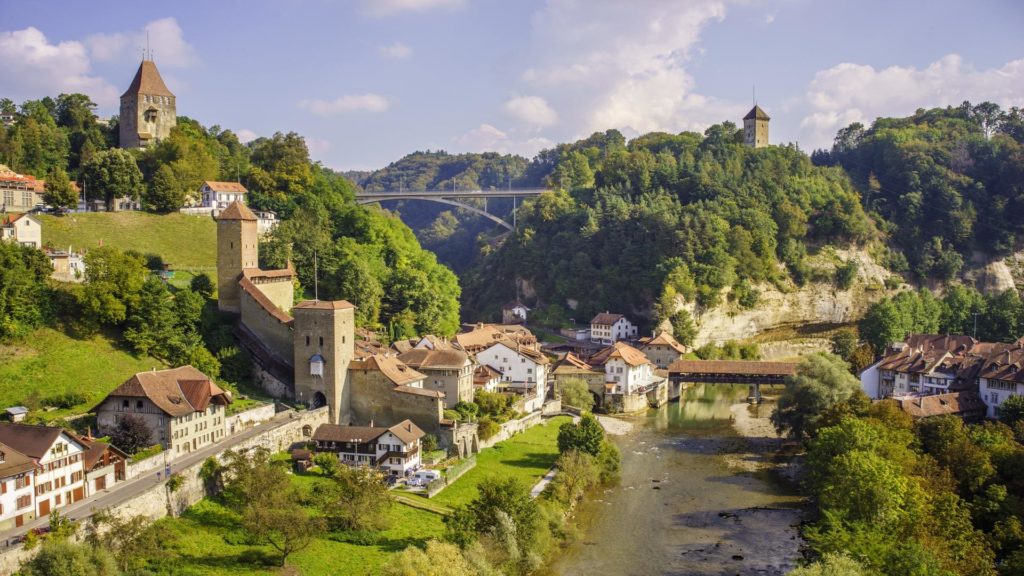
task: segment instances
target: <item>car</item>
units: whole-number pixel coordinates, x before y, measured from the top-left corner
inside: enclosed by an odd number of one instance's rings
[[[408,482],[410,486],[427,486],[433,481],[441,477],[440,472],[436,470],[419,470],[411,476]]]

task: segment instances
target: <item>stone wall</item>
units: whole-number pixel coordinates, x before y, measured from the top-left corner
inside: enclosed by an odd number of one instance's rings
[[[491,447],[500,442],[507,440],[516,434],[524,431],[538,424],[542,423],[542,414],[538,411],[516,420],[511,420],[501,424],[499,432],[487,440],[480,440],[480,448],[482,449]]]
[[[269,313],[247,293],[242,291],[240,297],[242,322],[263,344],[266,348],[278,354],[288,362],[293,364],[293,345],[292,328]]]
[[[271,420],[276,415],[276,408],[275,404],[265,404],[246,411],[231,415],[226,417],[226,428],[229,435],[245,429],[251,428],[261,423]]]
[[[411,393],[397,392],[393,383],[378,370],[350,370],[349,379],[352,387],[351,402],[351,425],[368,425],[372,419],[375,426],[391,426],[408,418],[427,433],[442,436],[443,432],[440,422],[443,416],[443,399],[430,396]]]
[[[255,384],[273,398],[284,399],[294,399],[294,391],[291,385],[281,381],[258,365],[254,363],[253,377]]]

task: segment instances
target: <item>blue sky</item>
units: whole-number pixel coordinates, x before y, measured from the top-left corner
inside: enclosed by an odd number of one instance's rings
[[[149,33],[154,59],[178,101],[179,114],[236,131],[246,139],[290,130],[305,135],[314,158],[335,169],[377,169],[413,150],[444,149],[453,152],[494,150],[532,155],[542,148],[614,127],[631,136],[650,131],[701,130],[724,119],[738,122],[750,106],[753,84],[760,104],[771,116],[772,143],[798,142],[804,150],[826,145],[842,125],[888,115],[906,115],[921,107],[992,100],[1006,106],[1024,106],[1024,2],[1012,1],[643,0],[327,0],[127,2],[0,1],[0,95],[19,101],[73,91],[90,93],[104,116],[117,112],[117,98],[131,80]]]

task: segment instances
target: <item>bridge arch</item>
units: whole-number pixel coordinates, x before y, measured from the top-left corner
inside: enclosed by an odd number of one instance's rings
[[[421,196],[413,194],[409,194],[399,198],[390,198],[384,199],[372,197],[364,198],[356,197],[356,204],[362,204],[377,203],[390,200],[397,200],[401,201],[410,200],[420,200],[436,202],[458,207],[463,208],[486,218],[504,227],[510,231],[514,229],[512,225],[505,220],[488,212],[470,204],[456,200],[434,196]]]

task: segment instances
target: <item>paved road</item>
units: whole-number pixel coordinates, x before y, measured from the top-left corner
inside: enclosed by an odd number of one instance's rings
[[[158,468],[132,479],[118,483],[111,488],[103,490],[75,503],[57,509],[64,515],[78,521],[88,519],[95,512],[117,505],[126,500],[130,499],[155,486],[166,481],[162,468]],[[172,473],[188,467],[265,432],[275,429],[291,420],[289,412],[282,412],[269,421],[235,434],[222,442],[211,445],[171,462]],[[20,527],[0,532],[0,546],[9,542],[14,543],[16,538],[25,534],[30,529],[49,526],[48,516],[31,521]],[[158,481],[157,474],[158,470],[161,474]]]

